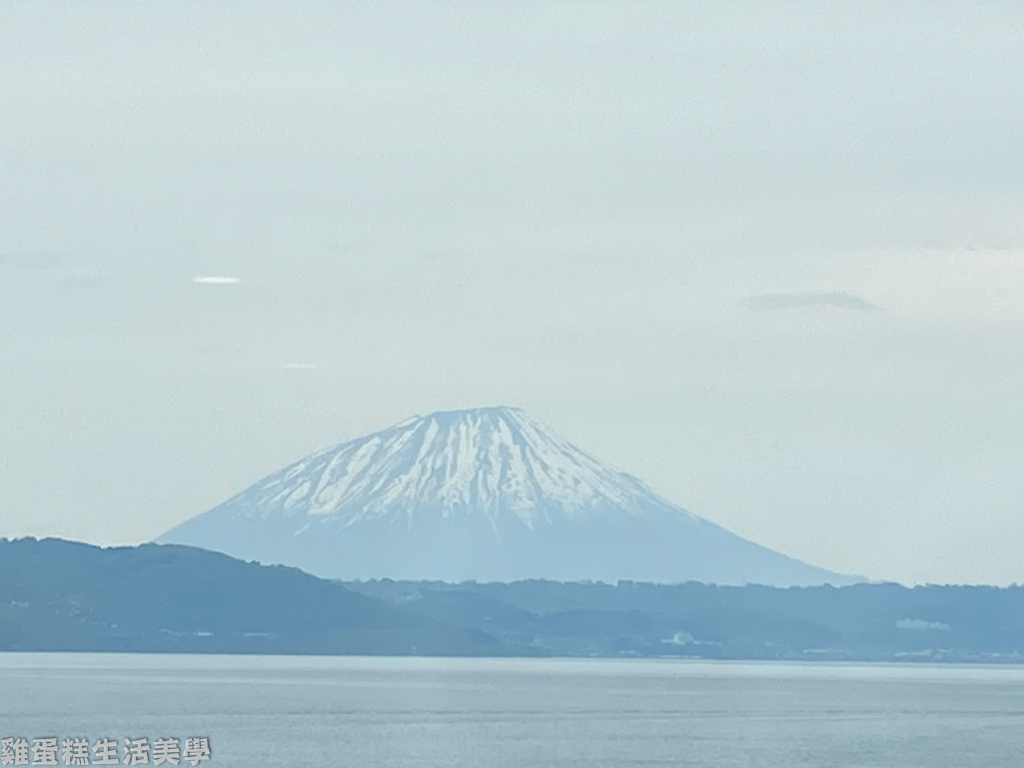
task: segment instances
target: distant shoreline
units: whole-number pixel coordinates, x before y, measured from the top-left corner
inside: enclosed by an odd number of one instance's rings
[[[623,581],[616,584],[527,581],[504,584],[380,581],[339,583],[320,579],[293,568],[244,562],[219,553],[177,545],[147,545],[106,549],[60,539],[0,541],[0,652],[89,652],[311,656],[633,658],[752,661],[1014,664],[1024,663],[1024,587],[934,586],[910,588],[892,584],[783,588],[758,586],[724,587],[695,583],[664,585]]]

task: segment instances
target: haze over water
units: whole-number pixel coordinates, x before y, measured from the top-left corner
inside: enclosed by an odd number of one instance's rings
[[[209,736],[212,749],[211,767],[272,766],[434,767],[471,766],[478,768],[667,766],[865,768],[1002,768],[1024,764],[1024,668],[899,665],[811,665],[640,660],[524,660],[327,657],[276,657],[62,654],[0,654],[0,728],[3,736],[116,738]]]

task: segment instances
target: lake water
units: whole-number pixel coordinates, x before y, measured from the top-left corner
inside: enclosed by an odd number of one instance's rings
[[[691,766],[695,768],[1019,768],[1024,765],[1024,667],[738,663],[655,660],[511,660],[67,654],[0,654],[0,736],[117,738],[209,736],[213,759],[200,765],[221,768],[248,766],[469,767],[473,768]]]

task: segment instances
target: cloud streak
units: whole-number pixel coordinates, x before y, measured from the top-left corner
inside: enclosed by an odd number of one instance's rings
[[[57,269],[63,266],[67,260],[67,254],[61,251],[40,249],[38,250],[10,251],[0,253],[0,266],[11,266],[30,271],[48,271]]]
[[[240,283],[240,278],[231,276],[199,275],[193,278],[193,283],[205,285],[231,285]]]
[[[800,292],[798,293],[770,293],[754,295],[746,298],[742,303],[751,310],[760,311],[805,309],[817,309],[822,308],[866,312],[879,311],[880,307],[862,298],[843,292]]]

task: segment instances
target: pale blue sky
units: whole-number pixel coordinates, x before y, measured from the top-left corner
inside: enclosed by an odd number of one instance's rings
[[[596,455],[640,476],[671,500],[760,543],[831,569],[909,581],[1024,582],[1024,354],[1024,5],[1006,2],[857,3],[538,2],[2,4],[0,13],[0,535],[58,535],[104,543],[144,541],[311,450],[432,410],[502,403],[517,405]],[[196,283],[196,276],[238,277],[236,284]]]

